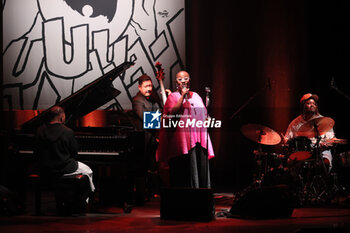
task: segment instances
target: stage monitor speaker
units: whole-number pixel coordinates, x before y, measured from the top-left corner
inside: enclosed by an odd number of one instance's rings
[[[276,186],[264,187],[251,190],[244,194],[238,200],[234,202],[232,207],[230,211],[233,217],[250,218],[261,219],[282,218],[286,218],[291,217],[294,208],[293,197],[289,190],[287,186],[281,185]]]
[[[161,192],[160,213],[161,219],[171,220],[210,221],[215,219],[215,211],[213,194],[211,189],[203,188],[196,189],[192,188],[162,188]]]
[[[23,213],[24,207],[23,203],[20,199],[20,197],[18,193],[9,189],[6,187],[2,185],[0,185],[0,216],[8,216],[15,215]]]
[[[297,233],[347,233],[349,232],[347,228],[345,227],[329,227],[321,228],[323,227],[319,227],[315,228],[302,228],[294,232]]]

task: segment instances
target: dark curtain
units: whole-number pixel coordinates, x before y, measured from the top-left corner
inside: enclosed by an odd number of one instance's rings
[[[309,92],[318,94],[320,98],[320,111],[323,115],[331,117],[336,121],[336,131],[338,138],[349,138],[348,120],[343,111],[350,107],[350,102],[330,85],[332,76],[343,93],[350,93],[349,81],[350,75],[350,37],[349,8],[345,1],[267,0],[225,1],[221,0],[211,1],[189,0],[186,3],[186,36],[187,56],[186,67],[192,78],[191,88],[199,93],[204,99],[206,86],[211,87],[211,104],[209,111],[211,116],[223,121],[222,129],[210,130],[216,157],[210,161],[213,187],[229,187],[235,189],[247,186],[252,180],[252,174],[256,166],[252,151],[257,148],[257,144],[245,138],[240,131],[241,126],[248,123],[260,124],[271,128],[280,133],[284,133],[290,121],[299,114],[298,102],[302,95]],[[263,146],[264,150],[281,153],[280,145]]]

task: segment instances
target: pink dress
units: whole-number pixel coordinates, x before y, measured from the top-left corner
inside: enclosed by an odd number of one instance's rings
[[[163,111],[162,128],[159,135],[159,143],[156,155],[157,161],[162,162],[167,162],[171,158],[185,154],[188,154],[189,150],[195,147],[196,143],[200,143],[203,148],[207,148],[207,137],[208,139],[208,149],[209,147],[208,159],[214,157],[214,153],[211,141],[209,135],[207,135],[207,127],[199,127],[200,125],[193,123],[200,121],[202,122],[206,120],[207,116],[207,111],[200,96],[196,93],[192,91],[188,99],[184,99],[181,110],[176,115],[170,115],[170,111],[174,107],[181,96],[180,92],[172,92],[167,99]],[[184,123],[183,127],[176,125],[181,121]]]

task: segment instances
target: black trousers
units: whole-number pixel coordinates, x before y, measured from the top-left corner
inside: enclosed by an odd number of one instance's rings
[[[211,188],[209,169],[209,165],[208,156],[207,150],[200,145],[198,142],[195,147],[190,150],[188,154],[178,156],[171,159],[169,161],[170,185],[173,187],[179,187],[202,188]]]

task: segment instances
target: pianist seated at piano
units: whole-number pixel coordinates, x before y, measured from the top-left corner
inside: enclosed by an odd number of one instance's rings
[[[53,177],[57,177],[80,174],[89,176],[90,190],[92,193],[95,189],[92,179],[92,170],[85,164],[76,160],[78,152],[78,144],[74,136],[74,131],[64,125],[66,116],[62,107],[54,106],[49,111],[49,120],[38,128],[36,134],[36,143],[35,154],[38,155],[41,172]]]

